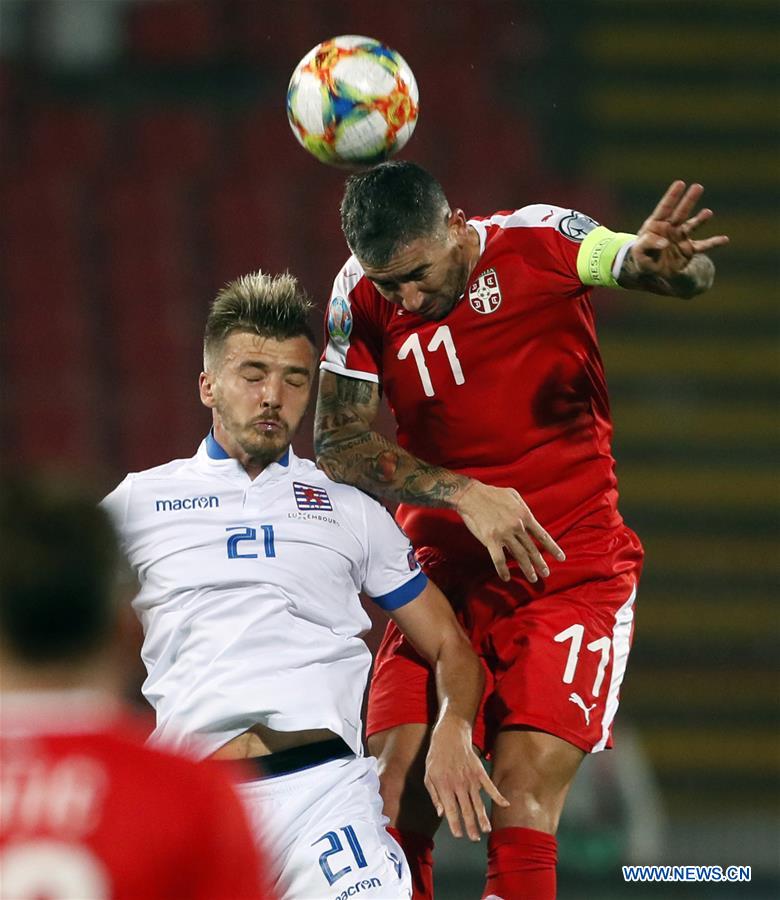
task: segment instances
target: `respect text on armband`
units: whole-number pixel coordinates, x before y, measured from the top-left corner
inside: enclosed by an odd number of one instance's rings
[[[610,234],[597,243],[592,249],[588,261],[589,275],[593,282],[598,284],[602,282],[600,267],[601,257],[605,249],[612,239],[612,235]]]

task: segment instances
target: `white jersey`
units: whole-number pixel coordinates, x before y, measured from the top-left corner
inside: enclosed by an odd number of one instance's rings
[[[103,502],[120,532],[124,549],[140,581],[140,592],[132,602],[145,630],[142,655],[148,674],[142,690],[157,714],[155,737],[202,758],[259,722],[278,731],[326,728],[343,738],[356,754],[362,755],[360,709],[372,658],[361,636],[371,625],[357,595],[361,590],[387,611],[397,608],[418,596],[428,582],[414,558],[410,543],[383,507],[353,487],[332,482],[310,461],[297,458],[291,449],[252,481],[238,461],[229,457],[210,433],[195,456],[127,476]]]

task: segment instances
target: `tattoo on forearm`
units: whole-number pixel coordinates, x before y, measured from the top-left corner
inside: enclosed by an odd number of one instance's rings
[[[644,290],[659,294],[689,298],[710,289],[714,276],[714,265],[711,259],[704,254],[695,254],[682,271],[670,277],[663,277],[657,274],[640,271],[631,253],[627,253],[617,280],[623,288]]]
[[[354,484],[372,495],[385,497],[394,501],[426,506],[450,506],[455,495],[460,492],[468,481],[465,477],[419,460],[376,432],[370,431],[360,435],[342,440],[325,440],[316,459],[319,466],[334,480]]]
[[[366,422],[355,408],[349,406],[332,394],[321,394],[318,399],[315,420],[315,444],[318,445],[333,432],[356,425],[366,426]]]
[[[655,274],[640,271],[636,261],[630,252],[625,257],[617,281],[623,288],[644,290],[665,295],[670,295],[674,292],[666,280]]]
[[[322,379],[315,418],[315,445],[318,466],[333,480],[353,484],[370,494],[395,501],[427,506],[454,506],[454,498],[470,481],[465,477],[418,459],[371,428],[378,401],[378,385],[368,381],[338,376]]]
[[[373,392],[373,383],[368,381],[351,378],[338,378],[336,381],[336,399],[343,403],[348,403],[365,404],[370,402]]]

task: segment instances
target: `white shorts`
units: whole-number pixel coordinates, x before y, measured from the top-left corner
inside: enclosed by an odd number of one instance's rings
[[[386,830],[387,818],[383,813],[375,758],[347,757],[326,762],[301,771],[239,784],[238,789],[246,804],[254,829],[274,870],[270,875],[280,900],[346,900],[350,898],[383,898],[387,900],[410,900],[412,893],[410,873],[401,848]]]

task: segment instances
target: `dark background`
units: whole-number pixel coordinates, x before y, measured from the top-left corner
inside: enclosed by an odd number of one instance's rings
[[[345,32],[372,35],[400,50],[416,74],[421,96],[419,125],[403,155],[427,166],[441,179],[452,203],[476,215],[543,201],[581,210],[619,231],[637,229],[671,179],[701,180],[717,216],[711,228],[731,234],[732,244],[718,253],[715,290],[691,302],[612,291],[594,296],[614,411],[622,512],[646,544],[647,559],[637,613],[637,634],[616,731],[617,752],[587,762],[561,833],[561,897],[775,896],[778,889],[778,552],[777,421],[778,58],[780,11],[774,0],[643,0],[431,2],[209,0],[0,0],[0,300],[5,462],[55,465],[92,474],[107,490],[128,472],[191,454],[210,423],[196,396],[201,331],[208,304],[223,283],[250,270],[293,271],[322,307],[346,250],[337,222],[343,173],[315,162],[295,143],[284,116],[287,81],[297,60],[320,40]],[[618,864],[626,860],[753,865],[753,885],[666,888],[623,885]],[[442,836],[438,853],[440,897],[476,897],[481,886],[481,849],[456,848]],[[311,453],[309,418],[296,442],[299,453]]]

